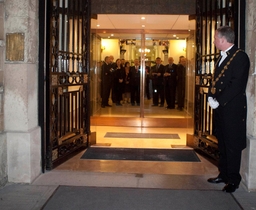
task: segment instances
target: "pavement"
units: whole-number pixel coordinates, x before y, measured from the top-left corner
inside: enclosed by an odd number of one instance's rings
[[[184,176],[176,175],[136,174],[89,172],[63,171],[51,171],[40,175],[32,184],[24,184],[8,183],[3,187],[0,188],[0,210],[35,210],[44,209],[45,205],[54,194],[59,186],[84,186],[107,187],[117,187],[140,188],[145,188],[172,189],[191,190],[189,189],[204,190],[221,190],[222,186],[219,184],[215,184],[207,183],[207,176],[194,176],[188,175]],[[237,204],[241,209],[250,210],[256,209],[256,191],[250,192],[247,191],[244,186],[241,185],[232,195]],[[214,205],[214,201],[213,199],[212,205]]]

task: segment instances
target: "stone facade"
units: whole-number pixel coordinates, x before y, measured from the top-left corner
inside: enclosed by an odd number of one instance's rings
[[[1,183],[4,183],[7,176],[9,182],[20,182],[31,183],[41,172],[41,141],[40,137],[41,133],[38,123],[38,47],[39,43],[38,38],[38,25],[39,21],[38,12],[38,0],[10,0],[1,2],[1,19],[0,23],[2,28],[0,38],[2,45],[0,46],[1,60],[1,65],[0,73],[1,77],[0,82],[1,87],[4,91],[0,92],[1,102],[0,116],[1,126],[0,131],[2,131],[0,135],[0,154],[1,160],[0,177]],[[6,40],[7,34],[21,34],[24,38],[23,42],[24,46],[24,56],[22,60],[7,60],[5,55],[7,50]]]
[[[4,132],[4,108],[3,110],[4,102],[4,75],[3,67],[4,53],[4,46],[5,48],[4,40],[4,36],[5,30],[0,30],[0,186],[4,185],[7,181],[7,153],[6,136]],[[0,0],[0,28],[4,29],[4,1]]]

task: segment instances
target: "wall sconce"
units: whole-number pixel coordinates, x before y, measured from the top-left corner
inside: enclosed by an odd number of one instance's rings
[[[102,52],[106,49],[105,46],[101,46],[101,52]]]
[[[164,49],[166,50],[163,50],[161,51],[165,54],[163,55],[168,55],[168,49]]]

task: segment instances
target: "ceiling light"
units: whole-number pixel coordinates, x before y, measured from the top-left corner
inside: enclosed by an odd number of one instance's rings
[[[142,20],[145,20],[145,17],[141,17]]]
[[[97,28],[98,27],[101,25],[97,24]]]
[[[111,34],[111,36],[114,36],[114,34]]]
[[[145,27],[145,25],[142,25],[142,27]]]
[[[176,37],[175,33],[173,36],[174,37]]]

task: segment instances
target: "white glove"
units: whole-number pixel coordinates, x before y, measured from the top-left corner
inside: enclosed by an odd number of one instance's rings
[[[219,102],[215,99],[211,98],[213,97],[208,97],[208,102],[210,106],[212,109],[216,109],[219,105]]]

